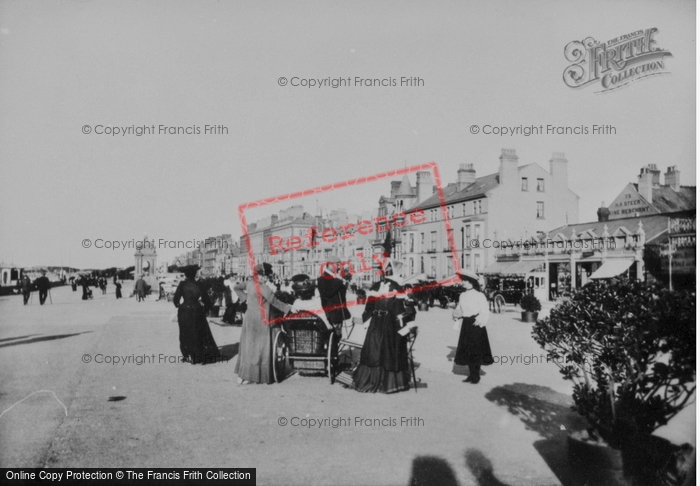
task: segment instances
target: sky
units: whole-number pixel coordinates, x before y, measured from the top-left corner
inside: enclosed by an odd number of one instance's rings
[[[238,207],[244,203],[435,161],[444,184],[455,181],[459,163],[473,163],[478,177],[496,172],[502,147],[516,149],[520,164],[536,163],[548,170],[552,152],[564,152],[569,162],[569,186],[580,198],[580,221],[594,220],[601,202],[610,203],[647,163],[679,168],[683,185],[696,185],[696,6],[692,1],[490,1],[378,2],[258,2],[0,1],[0,261],[25,266],[57,264],[89,269],[133,265],[133,250],[95,248],[95,241],[159,240],[190,241],[226,233],[241,236]],[[602,94],[599,85],[573,89],[564,84],[563,75],[570,63],[563,54],[568,43],[591,37],[600,42],[654,27],[656,46],[668,50],[664,72]],[[319,204],[357,214],[374,209],[380,196],[389,192],[389,179],[352,191],[330,191]],[[615,126],[615,135],[484,135],[484,125],[589,127],[595,124]],[[397,86],[292,87],[301,79],[396,79]],[[156,134],[103,134],[112,127],[155,127]],[[399,86],[401,77],[422,79],[421,86]],[[205,125],[226,127],[226,134],[204,134]],[[161,125],[200,133],[157,133]],[[158,257],[171,260],[179,251],[162,250]]]

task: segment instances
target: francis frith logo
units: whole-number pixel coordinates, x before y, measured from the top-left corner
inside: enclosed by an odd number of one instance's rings
[[[567,61],[574,63],[566,68],[563,74],[564,83],[571,88],[580,88],[593,84],[599,84],[602,89],[596,92],[606,92],[624,87],[636,80],[663,74],[670,74],[666,71],[665,56],[673,57],[670,52],[656,46],[655,34],[659,31],[655,27],[622,35],[606,42],[598,42],[590,36],[582,41],[572,41],[565,48],[564,53]]]

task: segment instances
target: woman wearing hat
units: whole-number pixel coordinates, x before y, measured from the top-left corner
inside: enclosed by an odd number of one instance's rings
[[[405,296],[401,295],[388,296],[387,294],[399,292],[402,288],[399,272],[403,262],[396,260],[390,261],[386,264],[384,279],[373,298],[370,293],[363,315],[363,321],[371,320],[361,352],[360,363],[353,374],[354,388],[360,392],[374,392],[391,393],[408,390],[410,385],[410,372],[406,337],[397,333],[404,325],[415,317],[415,312],[408,311],[405,305]]]
[[[248,302],[248,307],[243,322],[240,340],[239,354],[234,370],[238,375],[238,384],[257,383],[273,383],[272,344],[278,330],[273,326],[268,325],[263,322],[263,312],[269,321],[271,306],[286,314],[290,312],[291,306],[282,302],[275,297],[275,293],[268,283],[274,276],[271,265],[267,262],[256,265],[255,269],[258,276],[260,295],[256,295],[257,291],[254,280],[238,284],[233,288],[239,291],[245,289]]]
[[[458,365],[463,366],[468,365],[470,374],[465,382],[475,384],[480,381],[480,369],[482,364],[492,364],[493,360],[487,331],[485,327],[489,319],[489,307],[486,297],[480,291],[479,277],[469,270],[461,270],[459,273],[467,290],[460,295],[459,302],[453,313],[453,318],[462,320],[461,330],[454,362]]]
[[[211,304],[208,295],[200,287],[195,280],[199,267],[195,264],[178,269],[185,274],[186,279],[179,283],[173,298],[173,303],[178,309],[178,323],[180,331],[180,346],[181,352],[187,362],[194,364],[204,364],[214,362],[221,356],[212,334],[206,316]]]

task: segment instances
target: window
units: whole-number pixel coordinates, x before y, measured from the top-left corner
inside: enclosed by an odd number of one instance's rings
[[[477,201],[473,201],[472,206],[472,214],[478,214],[477,207]]]
[[[454,206],[450,206],[449,209],[449,219],[454,218]]]
[[[537,204],[537,217],[538,219],[542,219],[545,217],[544,214],[544,202],[540,201],[538,201]]]
[[[421,245],[420,250],[421,252],[425,251],[425,233],[421,233]],[[423,272],[423,270],[420,271]]]
[[[431,232],[431,250],[436,250],[437,246],[437,232],[433,231],[435,232]]]
[[[474,257],[474,271],[475,273],[479,273],[480,269],[480,254],[475,254]]]
[[[448,256],[447,259],[447,275],[449,276],[454,275],[453,261],[451,256]]]
[[[409,235],[409,253],[414,253],[414,235],[415,234],[411,233]]]
[[[524,177],[525,178],[521,178],[521,190],[524,191],[528,191],[528,179]]]
[[[420,273],[425,273],[424,258],[425,257],[421,257],[420,262]]]
[[[465,216],[467,215],[467,207],[466,203],[462,203],[462,215]]]
[[[482,201],[480,200],[477,201],[478,214],[481,214],[482,212]]]
[[[413,258],[410,258],[409,261],[409,275],[413,275],[415,273],[414,268],[414,262]]]
[[[544,179],[542,178],[538,178],[537,181],[537,191],[539,192],[543,192],[545,191],[544,184]]]
[[[430,276],[435,277],[436,277],[436,266],[437,258],[435,257],[431,257],[430,262]]]
[[[475,224],[474,227],[474,238],[479,241],[479,245],[481,242],[481,225],[479,224]]]
[[[469,255],[463,255],[462,261],[462,265],[465,270],[471,270],[471,260]]]

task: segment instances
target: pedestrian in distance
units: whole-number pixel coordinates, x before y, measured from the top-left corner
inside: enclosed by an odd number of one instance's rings
[[[22,292],[24,305],[28,304],[31,294],[31,281],[27,273],[25,273],[19,283]]]
[[[122,292],[121,290],[122,286],[121,282],[117,280],[116,282],[115,280],[116,294],[116,298],[118,299],[122,298]]]
[[[37,278],[34,283],[38,290],[39,294],[40,305],[44,305],[50,288],[50,282],[46,275],[47,271],[43,270],[41,272],[41,277]]]
[[[142,274],[139,279],[135,283],[134,287],[134,291],[137,296],[138,302],[144,301],[147,289],[147,285],[144,279],[144,275]]]

